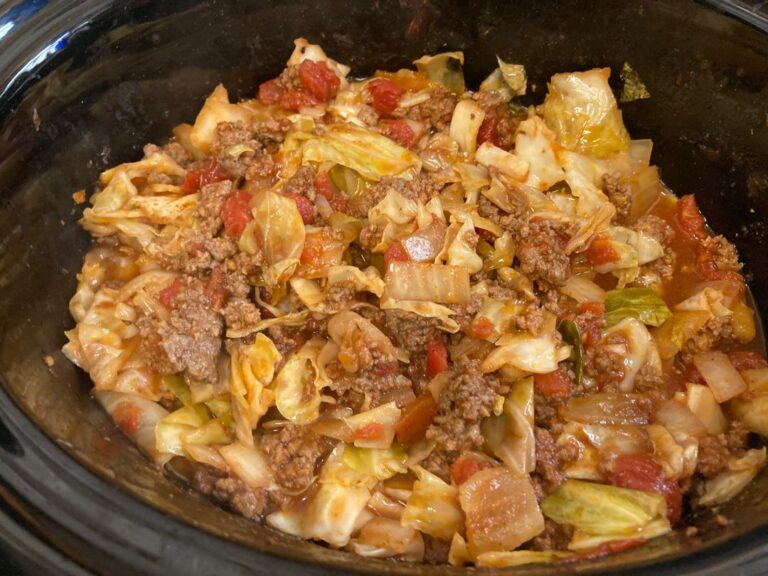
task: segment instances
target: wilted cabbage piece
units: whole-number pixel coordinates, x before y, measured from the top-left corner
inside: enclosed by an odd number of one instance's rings
[[[233,348],[230,359],[230,381],[229,388],[237,435],[240,442],[249,446],[253,444],[253,431],[259,420],[274,403],[275,397],[274,391],[268,388],[273,379],[275,367],[282,358],[272,341],[259,332],[251,345]]]
[[[345,166],[357,172],[366,179],[377,181],[386,175],[407,177],[406,171],[412,170],[418,172],[421,166],[421,160],[417,155],[396,143],[392,139],[367,129],[347,124],[334,124],[327,127],[324,133],[307,141],[303,147],[303,162],[331,162]]]
[[[536,460],[535,440],[533,431],[534,413],[534,391],[533,378],[529,377],[512,384],[510,393],[504,401],[502,414],[485,420],[483,424],[483,433],[494,455],[507,465],[515,475],[524,476],[534,471]]]
[[[458,492],[456,488],[444,482],[438,477],[419,466],[414,466],[413,471],[419,479],[413,484],[413,492],[402,514],[402,524],[443,540],[450,540],[455,532],[463,531],[463,514],[458,501]]]
[[[318,367],[318,356],[326,342],[322,339],[316,338],[309,341],[287,359],[284,365],[275,377],[272,387],[274,389],[275,405],[282,416],[297,424],[307,424],[318,418],[321,398],[320,394],[321,390],[328,382]]]
[[[567,480],[561,487],[542,501],[541,508],[547,517],[561,524],[570,524],[578,530],[568,548],[573,549],[586,548],[596,545],[588,537],[600,537],[602,541],[654,537],[672,530],[666,518],[666,502],[663,495],[577,480]]]
[[[608,326],[613,326],[623,319],[630,317],[635,318],[648,325],[659,326],[673,315],[664,301],[655,290],[644,288],[625,288],[620,290],[610,290],[605,295],[605,308],[606,322]]]
[[[560,361],[567,359],[570,355],[570,347],[564,346],[558,347],[550,335],[535,336],[519,333],[511,333],[503,336],[496,341],[497,348],[490,353],[481,364],[481,368],[484,373],[495,371],[505,365],[509,365],[524,371],[534,373],[548,373],[556,370]]]
[[[258,248],[263,254],[267,263],[273,265],[288,260],[298,260],[304,247],[305,233],[304,225],[294,200],[276,192],[267,190],[257,193],[251,201],[253,219],[247,226],[240,239],[241,243],[253,241]]]
[[[608,83],[610,69],[604,68],[580,72],[554,75],[551,80],[548,93],[543,106],[544,120],[557,136],[559,144],[569,149],[599,157],[625,150],[629,142],[629,137],[623,123],[621,113]]]
[[[465,90],[463,71],[464,56],[463,52],[447,52],[429,56],[423,56],[414,62],[418,71],[425,75],[429,80],[443,86],[455,94],[462,94]]]

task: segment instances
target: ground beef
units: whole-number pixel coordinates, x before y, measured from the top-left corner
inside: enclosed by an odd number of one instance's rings
[[[355,300],[356,292],[356,286],[354,282],[350,280],[343,281],[334,283],[329,285],[326,292],[326,303],[329,309],[333,311],[338,311],[346,308],[349,304]]]
[[[480,370],[478,361],[468,360],[457,364],[438,400],[438,410],[434,422],[427,431],[427,438],[435,441],[438,450],[452,452],[475,449],[481,447],[485,441],[480,430],[480,422],[491,415],[498,395],[506,396],[510,387],[494,374],[483,374]]]
[[[701,244],[702,250],[712,253],[714,263],[717,269],[723,271],[739,271],[742,266],[739,261],[738,253],[734,245],[729,242],[725,237],[720,235],[712,237],[708,237],[703,240]]]
[[[517,330],[526,331],[537,336],[543,327],[544,316],[543,309],[538,306],[535,302],[527,302],[522,313],[515,316],[514,321],[514,326]]]
[[[261,439],[261,446],[267,453],[276,481],[286,492],[293,493],[301,492],[312,484],[319,466],[333,447],[334,441],[326,437],[314,433],[309,427],[291,424],[287,424],[276,432],[264,435]]]
[[[212,152],[217,158],[218,166],[224,170],[233,178],[243,177],[256,157],[262,155],[262,146],[255,138],[253,127],[241,121],[235,122],[221,122],[216,127],[212,147]],[[236,155],[232,155],[230,148],[237,145],[247,146]]]
[[[571,525],[559,524],[546,517],[544,531],[532,540],[532,548],[539,551],[558,550],[566,550],[569,543],[572,538],[574,529]]]
[[[213,497],[229,506],[232,510],[245,517],[254,520],[260,520],[270,501],[270,494],[265,489],[252,489],[239,479],[233,476],[229,476],[211,467],[201,466],[195,470],[192,483],[194,488],[205,494]]]
[[[438,327],[439,323],[436,319],[423,317],[411,312],[394,309],[386,310],[384,315],[385,321],[384,331],[397,345],[411,353],[425,352],[430,341],[442,338],[442,334]]]
[[[255,325],[260,321],[261,317],[260,311],[254,303],[244,298],[231,298],[222,309],[222,313],[227,329],[242,330]]]
[[[642,217],[632,226],[632,229],[655,239],[664,246],[668,246],[675,237],[674,229],[663,219],[654,215],[650,214]]]
[[[708,435],[701,438],[699,442],[697,466],[696,471],[706,477],[710,478],[716,476],[726,468],[727,459],[730,454],[724,434],[719,435]]]
[[[600,345],[590,347],[585,350],[584,361],[584,372],[602,392],[614,392],[618,390],[618,385],[624,377],[625,373],[624,359],[623,355],[610,349],[609,346],[616,344],[627,344],[621,336],[616,335]]]
[[[641,275],[643,270],[646,270],[658,276],[663,281],[667,282],[672,280],[676,269],[677,259],[677,255],[671,248],[666,247],[663,256],[653,261],[641,269]]]
[[[562,428],[563,423],[559,413],[559,408],[564,404],[564,399],[557,397],[547,397],[541,394],[537,391],[534,391],[534,417],[535,425],[548,430],[557,436]]]
[[[200,189],[198,203],[198,213],[200,217],[200,229],[203,234],[208,237],[213,237],[217,235],[223,224],[220,216],[222,208],[226,199],[232,191],[232,182],[227,180],[205,185]]]
[[[272,153],[276,152],[284,141],[287,133],[292,126],[291,121],[285,118],[278,120],[271,118],[259,122],[252,126],[254,137],[267,152]]]
[[[161,147],[154,144],[146,144],[143,149],[145,159],[156,153],[164,153],[184,168],[188,169],[194,161],[183,146],[177,142],[171,142]]]
[[[455,304],[447,305],[453,312],[451,318],[459,324],[461,330],[466,331],[482,305],[482,297],[478,294],[472,294],[470,301],[464,304]]]
[[[699,442],[698,458],[696,471],[708,478],[714,477],[725,470],[727,466],[727,460],[732,456],[741,457],[748,446],[749,438],[749,432],[741,422],[733,421],[726,433],[715,435],[708,435],[701,438]]]
[[[477,101],[480,106],[486,113],[486,120],[495,121],[496,131],[496,137],[494,143],[503,149],[508,150],[513,147],[516,134],[521,121],[526,118],[526,114],[515,114],[499,92],[493,92],[479,91],[472,96]]]
[[[523,274],[534,280],[541,279],[556,286],[562,285],[570,275],[570,257],[564,252],[569,236],[566,225],[558,221],[547,219],[537,219],[529,222],[528,226],[521,229],[518,235],[517,257],[520,262],[520,268]]]
[[[629,215],[632,204],[632,190],[626,183],[622,183],[618,175],[604,174],[602,179],[603,189],[609,200],[616,207],[616,220],[623,223]]]
[[[634,380],[634,390],[638,392],[648,394],[654,397],[661,399],[665,392],[665,382],[664,377],[660,369],[651,363],[646,363],[639,370]]]
[[[260,156],[255,157],[253,162],[248,167],[244,176],[250,190],[261,190],[270,188],[276,183],[279,166],[271,154],[265,154]]]
[[[399,372],[396,364],[391,364],[380,368],[368,369],[352,374],[340,371],[337,377],[334,377],[330,389],[341,397],[352,392],[359,400],[367,397],[370,401],[370,407],[374,407],[394,401],[399,407],[403,407],[415,398],[411,380]]]
[[[578,449],[574,453],[573,446],[569,445],[563,448],[557,446],[551,433],[546,429],[535,426],[534,430],[536,449],[536,471],[542,483],[542,488],[546,494],[553,492],[566,480],[562,470],[567,463],[578,458]]]
[[[456,453],[450,454],[444,450],[434,449],[430,454],[421,464],[425,469],[439,477],[447,483],[451,483],[451,473],[450,469],[452,460],[458,455]]]
[[[478,213],[482,216],[490,220],[505,229],[511,231],[514,236],[518,237],[527,225],[530,211],[524,201],[518,195],[509,195],[508,199],[511,203],[510,207],[512,211],[508,213],[497,206],[485,197],[481,195],[478,200]]]
[[[410,119],[427,123],[431,128],[441,131],[450,123],[457,100],[456,96],[446,89],[442,87],[437,87],[431,90],[430,98],[424,102],[405,109],[399,107],[394,111],[393,115],[397,117],[404,116]]]
[[[361,247],[371,252],[381,241],[383,236],[384,228],[382,225],[376,224],[369,224],[362,228],[358,240]]]
[[[428,564],[447,564],[450,547],[450,542],[433,537],[423,532],[424,548],[424,562]]]
[[[714,317],[709,320],[706,325],[683,345],[681,352],[681,358],[685,364],[690,364],[695,354],[708,351],[721,344],[730,341],[733,337],[732,319],[729,314],[728,316]]]
[[[316,191],[314,185],[314,171],[308,166],[303,166],[297,170],[295,174],[288,180],[283,188],[284,193],[294,194],[304,196],[313,201],[316,196]]]
[[[272,340],[280,354],[285,358],[303,343],[303,338],[298,334],[296,330],[290,327],[279,325],[270,325],[267,329],[268,337]]]
[[[409,199],[416,200],[426,204],[431,198],[439,194],[441,186],[435,179],[422,172],[410,180],[389,176],[385,176],[378,182],[372,185],[366,193],[352,203],[351,210],[352,215],[361,218],[367,217],[368,211],[384,199],[388,192],[392,189]]]
[[[201,282],[191,282],[177,296],[167,322],[162,322],[157,329],[161,342],[161,346],[174,372],[186,372],[192,379],[211,382],[217,379],[216,363],[221,347],[221,338],[223,325],[221,315],[212,309],[210,301]]]

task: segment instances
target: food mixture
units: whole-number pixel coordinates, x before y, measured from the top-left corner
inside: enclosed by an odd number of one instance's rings
[[[348,67],[329,58],[320,47],[299,39],[283,73],[259,86],[257,98],[232,104],[224,86],[217,86],[192,124],[178,125],[167,145],[146,145],[143,159],[105,170],[80,222],[96,241],[84,261],[70,309],[76,322],[63,351],[94,380],[94,394],[122,430],[161,466],[185,461],[194,486],[238,513],[288,534],[365,556],[419,562],[502,566],[589,558],[622,550],[685,527],[688,511],[724,504],[747,486],[767,461],[759,436],[768,434],[768,364],[757,350],[755,319],[735,247],[708,229],[692,194],[677,198],[663,186],[651,161],[651,141],[630,139],[608,82],[609,69],[554,74],[542,104],[525,108],[516,102],[527,91],[525,68],[502,61],[474,93],[465,87],[460,51],[419,58],[413,71],[379,72],[365,80],[351,80]]]

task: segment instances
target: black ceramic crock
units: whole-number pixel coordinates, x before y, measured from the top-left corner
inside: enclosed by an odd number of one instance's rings
[[[177,123],[193,120],[206,94],[220,81],[237,97],[251,97],[260,81],[279,73],[298,35],[320,44],[335,58],[351,65],[354,76],[405,66],[421,54],[464,49],[468,82],[474,86],[494,65],[494,55],[527,65],[534,101],[542,99],[549,76],[555,72],[631,64],[648,86],[653,98],[624,105],[624,118],[633,137],[654,139],[654,160],[668,186],[680,193],[695,193],[712,227],[736,241],[763,319],[768,304],[768,34],[695,2],[666,0],[482,0],[275,1],[35,1],[0,3],[0,462],[0,537],[32,574],[182,575],[387,573],[410,574],[466,573],[470,570],[367,560],[281,535],[225,511],[152,468],[113,426],[89,396],[90,383],[59,351],[71,322],[66,308],[89,237],[76,225],[82,209],[72,201],[74,190],[91,188],[99,172],[109,165],[138,158],[144,143],[162,141]],[[728,529],[714,528],[710,518],[690,518],[701,526],[701,542],[672,537],[626,553],[579,565],[521,567],[515,574],[768,574],[768,475],[762,475],[749,490],[721,511],[735,522]]]

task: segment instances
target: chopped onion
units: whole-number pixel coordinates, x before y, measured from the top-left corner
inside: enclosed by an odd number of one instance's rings
[[[386,274],[384,299],[419,301],[426,301],[447,304],[462,304],[470,301],[470,283],[468,271],[461,267],[437,264],[402,262],[392,262]]]
[[[434,220],[430,225],[416,232],[402,241],[402,245],[408,253],[410,258],[415,262],[433,262],[435,258],[442,249],[445,241],[446,227],[441,221]]]
[[[662,425],[668,429],[674,431],[682,431],[694,436],[702,436],[708,433],[707,429],[686,404],[679,402],[674,399],[670,399],[663,403],[654,413],[654,422]]]
[[[739,395],[747,390],[747,384],[735,368],[726,354],[715,350],[696,354],[693,359],[694,364],[708,385],[718,403],[723,403]]]
[[[650,421],[651,403],[644,396],[637,394],[598,393],[588,396],[571,398],[561,412],[565,419],[590,424],[621,425],[637,424],[642,426]]]
[[[728,426],[728,422],[724,415],[709,386],[689,383],[687,385],[687,404],[692,413],[700,420],[710,434],[717,434],[724,433]]]

